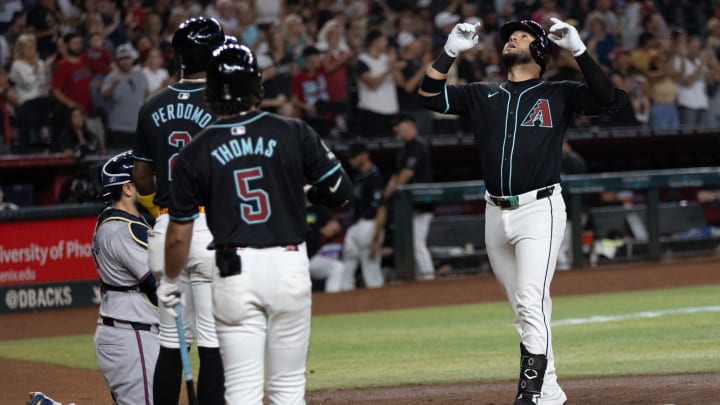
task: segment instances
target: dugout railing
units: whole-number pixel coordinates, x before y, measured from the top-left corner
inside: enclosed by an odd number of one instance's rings
[[[696,168],[604,173],[581,175],[571,175],[563,176],[562,184],[563,192],[567,194],[568,206],[568,217],[571,222],[572,232],[573,267],[582,267],[588,264],[583,251],[583,227],[581,219],[583,208],[583,196],[609,191],[630,191],[645,194],[645,206],[642,212],[647,233],[646,255],[649,260],[657,261],[661,259],[661,228],[660,212],[662,205],[659,198],[661,189],[711,188],[720,186],[720,167],[703,167]],[[397,190],[394,201],[394,266],[398,278],[408,280],[414,279],[415,267],[413,252],[412,223],[413,205],[422,203],[449,204],[484,201],[485,188],[483,181],[465,181],[406,185]],[[478,229],[479,233],[485,229]]]

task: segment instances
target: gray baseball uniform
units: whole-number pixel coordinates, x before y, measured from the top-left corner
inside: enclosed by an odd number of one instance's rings
[[[150,228],[144,220],[119,209],[108,208],[99,215],[93,238],[93,258],[102,283],[102,297],[94,342],[97,364],[111,391],[116,404],[136,405],[140,404],[153,405],[152,390],[152,379],[159,350],[158,320],[158,308],[151,300],[156,298],[141,291],[140,283],[150,275],[147,263],[147,233]]]

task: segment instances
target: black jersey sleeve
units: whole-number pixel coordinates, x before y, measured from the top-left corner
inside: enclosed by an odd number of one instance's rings
[[[135,134],[135,143],[133,149],[133,156],[135,159],[151,163],[154,163],[154,154],[152,141],[150,136],[145,132],[145,123],[143,117],[146,116],[145,112],[147,104],[144,104],[139,111],[138,116],[138,121]]]
[[[433,96],[419,96],[418,99],[419,104],[430,110],[441,113],[448,114],[464,114],[473,109],[474,103],[473,92],[479,91],[477,86],[467,85],[452,85],[450,86],[445,86],[442,92]]]
[[[300,131],[301,131],[305,176],[308,182],[312,187],[307,193],[308,200],[313,203],[334,207],[343,205],[347,200],[352,188],[352,184],[348,176],[343,169],[341,164],[333,153],[320,138],[318,134],[308,125],[302,121]]]
[[[397,171],[404,169],[417,170],[418,163],[421,161],[423,152],[419,143],[411,142],[406,144],[403,152],[398,163]]]
[[[187,147],[181,153],[173,168],[173,174],[174,178],[170,188],[170,202],[169,213],[170,219],[176,222],[189,222],[194,220],[198,217],[199,207],[203,203],[200,199],[201,189],[198,179],[198,167],[200,166],[189,157],[194,155],[185,153],[191,147]]]

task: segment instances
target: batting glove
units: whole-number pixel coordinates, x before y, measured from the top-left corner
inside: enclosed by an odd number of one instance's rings
[[[460,23],[455,26],[449,35],[444,48],[445,52],[452,57],[456,57],[459,53],[470,49],[478,44],[478,31],[482,24],[479,22],[475,24]]]
[[[571,51],[575,58],[585,52],[586,48],[576,28],[573,26],[554,17],[550,19],[554,23],[550,28],[548,38],[553,42],[560,47]]]
[[[184,305],[180,288],[179,278],[177,277],[173,278],[163,277],[156,291],[158,300],[167,311],[172,314],[175,319],[177,314],[173,307],[177,304]]]

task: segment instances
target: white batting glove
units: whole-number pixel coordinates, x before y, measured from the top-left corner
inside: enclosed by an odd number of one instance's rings
[[[472,48],[478,44],[478,31],[482,24],[479,22],[475,24],[460,23],[455,26],[449,35],[444,48],[445,52],[452,57],[456,57],[459,52],[463,52]]]
[[[177,314],[173,308],[177,304],[184,305],[180,288],[179,279],[178,277],[173,278],[163,277],[158,285],[156,292],[159,303],[175,318],[177,318]]]
[[[575,58],[585,52],[586,48],[576,28],[573,26],[554,17],[550,19],[554,24],[550,28],[548,38],[553,42],[560,47],[571,51]]]

